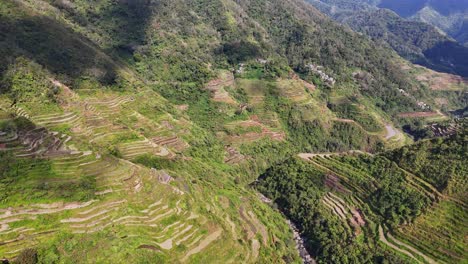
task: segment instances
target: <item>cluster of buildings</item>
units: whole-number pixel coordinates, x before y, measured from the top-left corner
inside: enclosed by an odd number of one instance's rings
[[[328,75],[323,71],[323,67],[312,64],[309,64],[305,66],[312,72],[318,75],[321,79],[323,81],[327,84],[331,86],[332,86],[335,84],[336,80]]]

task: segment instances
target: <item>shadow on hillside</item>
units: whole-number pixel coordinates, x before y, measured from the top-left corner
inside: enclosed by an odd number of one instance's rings
[[[120,53],[125,52],[133,55],[133,53],[138,46],[145,44],[146,40],[146,33],[151,20],[153,8],[157,8],[158,2],[153,2],[149,0],[120,0],[119,3],[113,6],[103,17],[112,18],[115,22],[113,31],[114,35],[112,37],[115,43],[114,48]]]
[[[111,42],[112,52],[117,52],[121,55],[132,55],[137,47],[145,43],[147,26],[149,25],[153,9],[158,7],[159,1],[155,2],[150,0],[119,0],[104,8],[97,13],[92,5],[85,13],[78,12],[73,4],[69,2],[59,1],[54,1],[52,4],[63,12],[71,20],[84,27],[91,25],[96,26],[101,30],[110,36]]]
[[[440,71],[457,74],[464,77],[468,77],[468,48],[463,46],[458,43],[451,41],[444,41],[427,50],[424,51],[424,55],[435,65],[426,65],[430,68]],[[443,67],[439,67],[440,64]]]
[[[58,75],[65,76],[71,81],[77,78],[87,76],[96,78],[100,82],[105,85],[114,83],[116,76],[116,69],[108,57],[83,36],[71,30],[55,20],[41,16],[29,16],[14,20],[0,15],[0,54],[2,62],[7,62],[1,66],[0,70],[5,70],[8,66],[8,62],[12,62],[17,56],[24,56],[42,65],[50,71]]]
[[[46,16],[36,15],[12,15],[4,16],[0,15],[0,61],[0,77],[16,57],[24,56],[42,65],[48,70],[61,77],[62,81],[70,83],[79,78],[88,77],[96,79],[103,85],[115,84],[117,75],[116,71],[118,66],[98,47],[83,35],[74,31],[63,23]],[[69,7],[59,5],[60,1],[53,1],[54,5],[66,13],[70,19],[81,25],[89,23],[88,19],[103,19],[107,26],[103,26],[104,30],[111,34],[113,48],[110,52],[116,52],[120,54],[133,54],[134,49],[143,43],[146,37],[146,29],[151,17],[150,0],[120,0],[99,14],[87,13],[80,15]],[[10,14],[23,14],[21,5],[14,4]]]

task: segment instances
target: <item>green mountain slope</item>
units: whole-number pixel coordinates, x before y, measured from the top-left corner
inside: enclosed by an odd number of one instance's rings
[[[300,263],[292,232],[281,213],[262,202],[249,184],[268,168],[296,153],[358,150],[374,152],[412,142],[398,129],[409,122],[399,115],[439,110],[440,106],[431,100],[434,92],[401,67],[401,59],[394,53],[333,22],[306,3],[298,0],[280,1],[181,0],[169,1],[123,1],[7,0],[0,3],[0,56],[4,62],[0,68],[0,257],[10,260],[36,259],[40,263],[152,263],[245,263]],[[381,257],[392,259],[394,254],[383,249]],[[423,99],[429,108],[420,108]]]
[[[355,31],[360,32],[385,45],[388,45],[396,51],[401,56],[413,62],[430,68],[436,70],[461,75],[466,77],[468,73],[465,62],[468,58],[468,49],[447,36],[438,29],[425,21],[417,21],[404,19],[397,14],[387,9],[380,9],[374,4],[342,0],[340,1],[326,1],[310,0],[309,2],[325,13],[341,23],[349,26]],[[405,7],[403,3],[393,3],[397,6]]]
[[[324,13],[334,15],[339,13],[353,11],[371,11],[380,8],[392,10],[400,16],[412,21],[423,22],[437,28],[453,38],[463,45],[467,45],[466,30],[468,3],[466,0],[413,0],[409,1],[403,0],[358,0],[354,1],[348,0],[307,0]]]
[[[325,154],[299,154],[301,158],[292,158],[267,170],[256,185],[258,189],[270,198],[289,216],[300,226],[308,240],[307,246],[319,262],[334,263],[352,262],[373,263],[386,259],[393,263],[463,263],[467,258],[465,250],[466,218],[466,145],[466,126],[464,132],[454,137],[427,141],[379,155],[337,153]]]
[[[384,0],[379,3],[379,7],[391,9],[400,15],[411,19],[411,20],[424,22],[432,25],[442,30],[462,44],[466,46],[467,45],[466,28],[468,9],[468,2],[464,0],[436,0],[412,1],[412,3],[408,3],[407,1],[392,1]]]

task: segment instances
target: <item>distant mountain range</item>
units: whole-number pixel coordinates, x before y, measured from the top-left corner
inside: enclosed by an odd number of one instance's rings
[[[401,0],[381,0],[377,7],[390,9],[403,17],[416,21],[424,22],[430,24],[439,28],[458,41],[466,46],[468,43],[468,0],[415,0],[411,1]],[[370,1],[362,1],[366,3]]]
[[[467,10],[468,0],[456,1],[418,1],[362,0],[307,0],[321,11],[338,21],[349,26],[354,30],[368,35],[375,41],[387,44],[404,57],[411,61],[439,71],[449,72],[468,77],[468,50],[467,43],[468,35]]]
[[[430,8],[439,13],[443,15],[449,15],[462,12],[468,10],[468,1],[464,0],[414,0],[410,1],[406,0],[383,0],[379,1],[373,1],[378,3],[378,7],[390,9],[405,17],[409,17],[414,15],[419,12],[425,8]],[[371,1],[362,1],[368,3]]]

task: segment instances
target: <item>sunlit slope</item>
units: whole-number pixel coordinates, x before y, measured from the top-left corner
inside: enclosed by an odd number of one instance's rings
[[[386,259],[396,263],[463,263],[466,259],[466,242],[464,238],[466,231],[466,159],[466,130],[457,135],[443,139],[426,140],[416,144],[378,155],[356,151],[337,153],[301,153],[298,158],[290,159],[267,170],[257,184],[257,188],[274,201],[290,217],[299,224],[305,235],[309,238],[308,247],[319,261],[339,262],[349,260],[360,262],[365,262],[372,258]],[[330,248],[339,253],[332,255],[328,253]]]
[[[1,136],[2,178],[0,250],[2,256],[9,258],[19,255],[25,248],[37,248],[41,261],[49,263],[55,259],[66,261],[78,260],[82,262],[109,261],[119,263],[126,259],[193,262],[243,259],[248,262],[260,260],[277,261],[286,255],[292,260],[297,255],[287,241],[291,238],[287,226],[278,213],[263,205],[251,191],[235,185],[230,175],[212,164],[217,161],[204,160],[200,148],[207,136],[202,130],[193,125],[186,116],[153,91],[137,87],[131,92],[118,92],[103,88],[74,91],[45,73],[29,72],[42,81],[33,84],[56,90],[54,95],[41,94],[40,90],[33,91],[38,98],[31,100],[18,100],[15,105],[4,95],[1,100]],[[28,71],[32,64],[23,63],[22,70]]]

